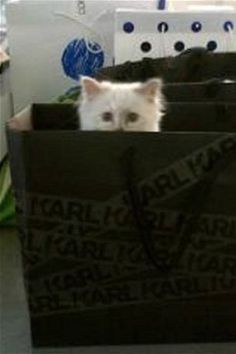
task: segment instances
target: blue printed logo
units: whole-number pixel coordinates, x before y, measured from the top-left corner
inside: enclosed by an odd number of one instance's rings
[[[104,61],[104,53],[101,47],[98,43],[90,41],[83,39],[73,39],[67,46],[64,51],[61,59],[63,68],[66,75],[75,80],[79,80],[80,75],[93,76],[97,70],[103,67]]]

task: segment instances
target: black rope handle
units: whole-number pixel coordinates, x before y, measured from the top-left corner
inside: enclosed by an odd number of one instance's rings
[[[139,193],[135,180],[134,172],[135,148],[131,147],[124,151],[124,153],[121,159],[122,167],[125,178],[126,186],[127,189],[134,221],[139,232],[140,239],[146,254],[151,263],[156,268],[158,272],[163,273],[163,272],[168,273],[170,269],[169,265],[163,261],[164,260],[159,261],[155,251],[155,243],[152,236],[150,224],[146,219],[144,210],[142,204],[140,200]]]
[[[179,225],[179,233],[177,233],[179,240],[178,244],[174,251],[171,254],[167,262],[158,259],[155,248],[155,243],[153,239],[150,225],[146,220],[143,206],[140,200],[138,187],[137,187],[134,175],[135,171],[134,169],[135,151],[132,147],[128,148],[124,153],[121,160],[131,207],[135,223],[139,232],[140,238],[147,256],[150,261],[160,273],[168,273],[178,266],[189,244],[191,234],[193,234],[202,213],[203,208],[220,173],[222,173],[235,158],[236,144],[235,144],[234,148],[227,153],[210,171],[203,174],[198,182],[194,186],[182,210],[182,213],[188,213],[190,216],[184,228]],[[181,219],[180,224],[184,221]],[[194,197],[194,204],[192,202]]]

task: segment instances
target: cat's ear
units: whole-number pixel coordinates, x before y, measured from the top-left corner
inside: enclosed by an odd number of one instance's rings
[[[138,88],[136,90],[138,93],[143,95],[147,97],[148,98],[153,99],[161,93],[163,85],[162,80],[157,78],[154,78],[149,80],[144,83]]]
[[[96,80],[90,77],[86,76],[82,76],[80,79],[80,82],[82,91],[82,95],[83,95],[89,99],[91,99],[97,95],[101,92],[102,88],[101,84]]]

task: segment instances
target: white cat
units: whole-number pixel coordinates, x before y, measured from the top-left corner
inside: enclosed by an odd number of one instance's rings
[[[83,76],[81,79],[81,97],[78,106],[78,110],[81,130],[119,131],[159,131],[160,120],[164,113],[164,102],[162,92],[162,81],[159,79],[151,79],[144,83],[114,83],[107,81],[99,82],[89,77]],[[27,113],[18,115],[8,121],[9,128],[16,130],[33,130],[30,114],[27,110]]]
[[[162,81],[156,78],[148,80],[146,83],[114,83],[107,81],[99,82],[89,77],[81,77],[82,94],[80,104],[78,108],[80,119],[80,124],[81,130],[119,131],[159,131],[159,124],[164,112],[164,101],[162,93]]]

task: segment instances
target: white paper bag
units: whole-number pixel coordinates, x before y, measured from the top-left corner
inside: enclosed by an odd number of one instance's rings
[[[156,9],[156,0],[133,0],[129,1],[99,0],[95,1],[55,0],[46,1],[42,0],[27,0],[8,4],[7,9],[8,31],[11,56],[11,74],[15,112],[32,102],[47,102],[58,96],[71,87],[77,85],[80,74],[89,75],[101,67],[113,64],[114,54],[113,50],[114,36],[114,10],[119,7],[147,9]]]

